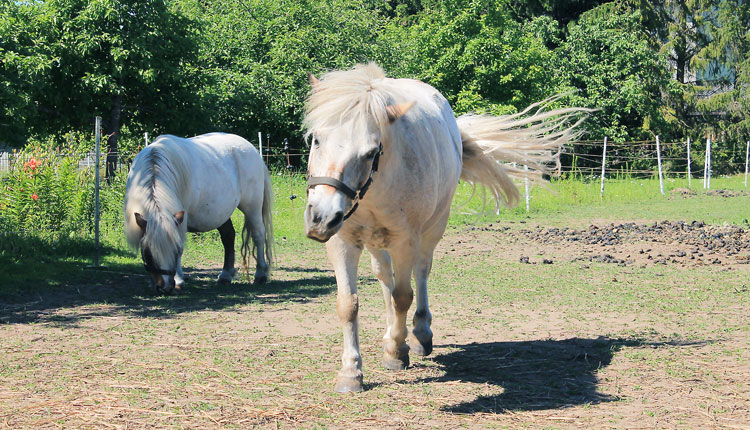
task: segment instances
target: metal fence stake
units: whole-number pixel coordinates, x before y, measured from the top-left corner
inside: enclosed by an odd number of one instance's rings
[[[656,144],[657,156],[658,168],[658,172],[660,187],[661,194],[664,195],[663,177],[662,170],[662,166],[660,148],[660,143],[659,136],[656,136]]]

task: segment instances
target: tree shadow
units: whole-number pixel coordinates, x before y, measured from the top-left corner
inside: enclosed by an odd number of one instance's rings
[[[49,323],[68,326],[75,325],[81,320],[103,316],[132,316],[156,318],[169,318],[182,313],[206,310],[216,311],[250,303],[270,304],[283,303],[303,303],[320,296],[330,294],[335,288],[335,279],[330,273],[292,268],[277,269],[287,272],[302,272],[297,279],[273,279],[262,285],[253,285],[248,277],[239,275],[231,285],[217,284],[216,279],[220,270],[188,267],[184,269],[187,277],[185,286],[181,292],[170,296],[159,296],[151,287],[143,270],[135,265],[129,264],[119,267],[88,271],[80,280],[63,285],[52,285],[29,294],[0,295],[0,323],[14,324],[33,323]]]
[[[624,347],[633,346],[650,347],[683,346],[700,345],[708,342],[649,342],[637,339],[611,339],[604,336],[592,339],[576,338],[561,340],[545,340],[505,342],[474,343],[463,345],[450,345],[453,351],[433,357],[433,361],[439,364],[446,373],[442,376],[423,379],[419,382],[439,382],[456,381],[477,383],[502,388],[502,393],[494,395],[482,395],[473,400],[446,406],[440,409],[448,412],[468,414],[477,413],[504,413],[510,411],[526,411],[543,410],[587,404],[595,404],[620,400],[616,395],[599,392],[597,372],[610,364],[615,353]]]

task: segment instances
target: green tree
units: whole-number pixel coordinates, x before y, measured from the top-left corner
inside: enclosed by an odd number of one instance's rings
[[[713,77],[712,82],[706,83],[710,88],[698,102],[698,108],[710,119],[715,129],[727,133],[727,138],[742,142],[750,138],[750,3],[742,0],[721,0],[702,2],[702,10],[706,17],[706,27],[710,41],[694,58],[693,64],[703,75]]]
[[[545,16],[525,23],[512,21],[506,4],[487,0],[445,1],[423,2],[424,11],[414,18],[413,23],[392,20],[386,32],[387,45],[396,47],[396,51],[400,53],[388,67],[396,76],[414,77],[433,85],[445,95],[459,114],[469,111],[508,113],[549,96],[553,87],[553,71],[546,65],[551,61],[552,53],[547,47],[548,42],[555,38],[558,30],[554,21]]]
[[[31,133],[42,135],[58,135],[70,129],[91,129],[93,116],[102,115],[106,133],[115,133],[109,141],[111,151],[117,151],[117,144],[123,124],[132,129],[145,128],[151,130],[189,130],[196,125],[198,100],[194,95],[197,84],[194,62],[197,54],[195,26],[181,15],[171,10],[163,0],[47,0],[43,2],[16,3],[17,13],[29,18],[18,24],[26,26],[21,34],[28,34],[23,42],[17,44],[15,64],[31,64],[39,71],[33,76],[24,76],[17,84],[22,95],[28,86],[27,106],[34,106],[34,113],[25,116],[26,125]]]
[[[569,36],[556,52],[553,68],[557,70],[561,92],[574,91],[570,97],[569,104],[601,109],[587,123],[593,138],[607,137],[619,141],[634,140],[653,137],[654,133],[666,137],[673,128],[674,118],[663,110],[662,92],[669,87],[669,73],[664,57],[652,49],[647,36],[639,25],[637,13],[625,10],[615,4],[607,4],[583,14],[578,22],[569,26]]]

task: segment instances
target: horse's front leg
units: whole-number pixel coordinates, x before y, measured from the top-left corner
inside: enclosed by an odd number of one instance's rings
[[[388,250],[392,260],[395,284],[391,293],[391,297],[393,308],[393,316],[391,324],[388,328],[384,337],[384,354],[383,363],[386,368],[392,370],[401,370],[407,368],[409,364],[409,347],[405,341],[408,333],[406,323],[407,313],[412,303],[414,294],[411,285],[411,278],[416,256],[416,245],[409,240],[404,243],[400,243]]]
[[[180,292],[184,285],[184,276],[181,264],[181,254],[178,258],[176,272],[174,277],[175,283],[175,290]]]
[[[337,234],[326,242],[327,253],[334,269],[338,288],[337,299],[337,313],[343,325],[343,335],[344,341],[342,359],[342,367],[337,375],[335,388],[336,392],[358,392],[363,390],[362,361],[359,348],[358,327],[358,301],[356,281],[358,263],[362,250],[358,247],[346,242]]]
[[[230,284],[235,274],[234,268],[235,256],[234,242],[235,240],[235,230],[232,223],[231,218],[218,228],[225,254],[223,268],[218,278],[218,282],[221,284]]]

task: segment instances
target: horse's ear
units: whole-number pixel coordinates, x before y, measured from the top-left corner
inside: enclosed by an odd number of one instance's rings
[[[143,232],[145,232],[147,224],[147,220],[143,218],[140,213],[135,213],[134,215],[136,222],[136,224],[140,227]]]
[[[308,74],[309,82],[312,88],[314,89],[320,82],[312,73],[308,72]]]
[[[184,211],[178,211],[174,216],[175,219],[178,225],[182,224],[182,223],[184,220]]]
[[[386,112],[390,123],[394,122],[406,113],[409,109],[413,107],[415,103],[414,101],[410,102],[391,105],[386,107]]]

